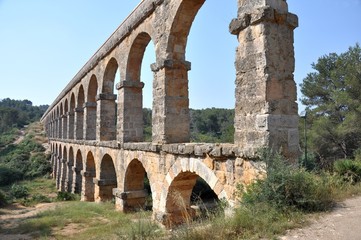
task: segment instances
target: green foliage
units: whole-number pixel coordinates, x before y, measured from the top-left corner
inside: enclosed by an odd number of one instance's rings
[[[335,187],[330,175],[325,173],[321,174],[312,173],[288,164],[286,162],[282,157],[277,154],[268,159],[267,174],[267,178],[257,181],[249,186],[243,195],[242,200],[245,204],[267,203],[279,209],[295,208],[304,211],[309,212],[326,210],[333,206],[334,202],[333,197]]]
[[[361,161],[357,160],[343,159],[345,160],[339,160],[334,163],[334,172],[341,176],[344,181],[349,182],[353,184],[361,181]]]
[[[225,109],[209,108],[207,109],[199,110],[195,110],[191,109],[190,111],[191,125],[190,123],[191,135],[191,140],[194,142],[227,142],[232,143],[234,138],[234,110]]]
[[[51,168],[50,164],[47,158],[43,152],[45,150],[43,146],[35,141],[33,135],[29,134],[25,136],[23,141],[16,145],[11,144],[0,150],[0,174],[0,186],[6,185],[22,179],[31,178],[42,176],[49,172]]]
[[[341,158],[353,158],[356,150],[361,147],[361,49],[358,43],[354,47],[350,47],[348,51],[339,55],[334,53],[319,58],[317,63],[312,65],[316,72],[308,74],[301,85],[301,91],[303,94],[302,102],[307,108],[308,113],[307,117],[308,133],[309,140],[308,145],[314,153],[320,158],[332,162]]]
[[[48,107],[47,105],[39,106],[33,106],[31,101],[27,100],[14,100],[8,98],[0,100],[0,134],[9,130],[13,128],[21,128],[25,125],[35,121],[39,120],[40,118]]]
[[[191,142],[199,142],[218,143],[222,142],[227,143],[233,143],[234,139],[234,110],[213,108],[207,108],[209,109],[196,110],[190,109],[190,120]],[[144,137],[145,141],[151,141],[152,137],[152,109],[143,109]]]
[[[57,200],[60,201],[74,201],[78,199],[77,195],[72,193],[66,192],[58,192],[57,195]]]
[[[11,184],[21,179],[23,175],[19,170],[11,168],[5,165],[1,164],[0,165],[0,186],[3,186]]]
[[[10,193],[9,191],[11,197],[17,199],[23,198],[27,198],[29,195],[29,189],[25,186],[23,185],[13,184],[10,189]]]
[[[0,208],[6,206],[8,202],[7,199],[5,192],[4,193],[1,189],[0,191]]]

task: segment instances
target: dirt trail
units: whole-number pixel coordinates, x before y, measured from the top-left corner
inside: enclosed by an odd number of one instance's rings
[[[53,209],[61,203],[57,202],[53,203],[47,203],[39,204],[34,207],[25,207],[19,204],[13,204],[5,208],[1,209],[0,222],[0,240],[17,240],[21,239],[23,240],[32,239],[30,235],[24,234],[8,234],[4,233],[7,229],[11,229],[15,228],[23,221],[27,219],[35,216],[39,213],[43,211]]]
[[[334,210],[329,213],[323,215],[317,219],[311,220],[311,225],[307,227],[300,229],[295,229],[288,232],[286,236],[280,237],[281,240],[326,240],[361,240],[361,197],[354,197],[356,198],[349,199],[340,204]]]

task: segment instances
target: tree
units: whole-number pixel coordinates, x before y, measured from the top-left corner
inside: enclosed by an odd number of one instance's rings
[[[350,47],[347,52],[340,54],[333,53],[320,57],[317,63],[311,65],[316,72],[309,73],[300,86],[303,95],[301,102],[306,105],[309,136],[309,145],[312,151],[317,154],[319,158],[328,161],[340,158],[353,158],[356,150],[361,147],[361,48],[357,43],[354,47]]]

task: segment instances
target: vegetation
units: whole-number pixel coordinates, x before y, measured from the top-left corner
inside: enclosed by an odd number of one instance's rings
[[[3,133],[8,131],[14,128],[22,128],[26,125],[33,122],[38,121],[48,107],[47,105],[37,106],[33,106],[31,101],[27,100],[14,100],[8,98],[0,100],[0,135]]]
[[[234,138],[234,111],[235,110],[231,109],[208,108],[206,109],[198,110],[190,109],[190,120],[191,142],[197,142],[220,143],[220,142],[227,143],[232,143]],[[152,114],[151,109],[143,109],[144,135],[146,141],[151,141],[152,129]]]
[[[302,103],[306,106],[308,131],[308,145],[310,149],[316,156],[316,160],[321,167],[332,167],[332,163],[338,159],[345,158],[354,159],[359,151],[361,144],[361,51],[359,43],[352,47],[351,46],[347,52],[340,54],[333,53],[320,57],[317,63],[312,65],[316,72],[309,73],[300,86],[303,94]]]

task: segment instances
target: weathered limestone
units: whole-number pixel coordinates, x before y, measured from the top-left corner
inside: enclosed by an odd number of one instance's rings
[[[293,31],[298,25],[298,17],[290,13],[285,0],[238,0],[238,15],[230,24],[229,31],[238,37],[239,45],[236,52],[236,67],[235,140],[234,144],[216,144],[190,143],[188,84],[188,73],[191,69],[191,63],[187,61],[185,55],[188,35],[194,19],[205,0],[143,0],[127,19],[114,33],[70,82],[45,113],[42,119],[51,142],[52,151],[53,173],[58,190],[81,193],[81,201],[115,201],[116,209],[124,211],[132,211],[144,208],[150,196],[144,185],[144,179],[149,179],[154,219],[169,227],[181,223],[194,216],[195,212],[191,205],[190,197],[197,178],[202,178],[220,199],[224,199],[233,207],[237,201],[235,192],[237,184],[248,184],[256,179],[265,177],[265,164],[257,159],[257,150],[264,148],[279,150],[292,161],[298,156],[298,122],[296,98],[296,87],[293,77],[294,66]],[[151,65],[153,78],[152,142],[143,142],[142,90],[144,85],[141,80],[140,71],[145,49],[150,42],[155,46],[156,62]],[[121,79],[114,79],[118,70]],[[119,99],[112,90],[115,85]]]
[[[245,152],[245,156],[251,156],[255,154],[256,150],[262,147],[268,147],[277,151],[281,150],[285,155],[295,159],[299,155],[298,128],[298,121],[296,87],[293,77],[294,66],[293,31],[297,26],[297,16],[288,13],[287,3],[283,1],[269,0],[255,1],[239,0],[238,18],[233,20],[230,26],[231,33],[238,35],[239,45],[236,56],[236,97],[235,120],[235,141]]]

